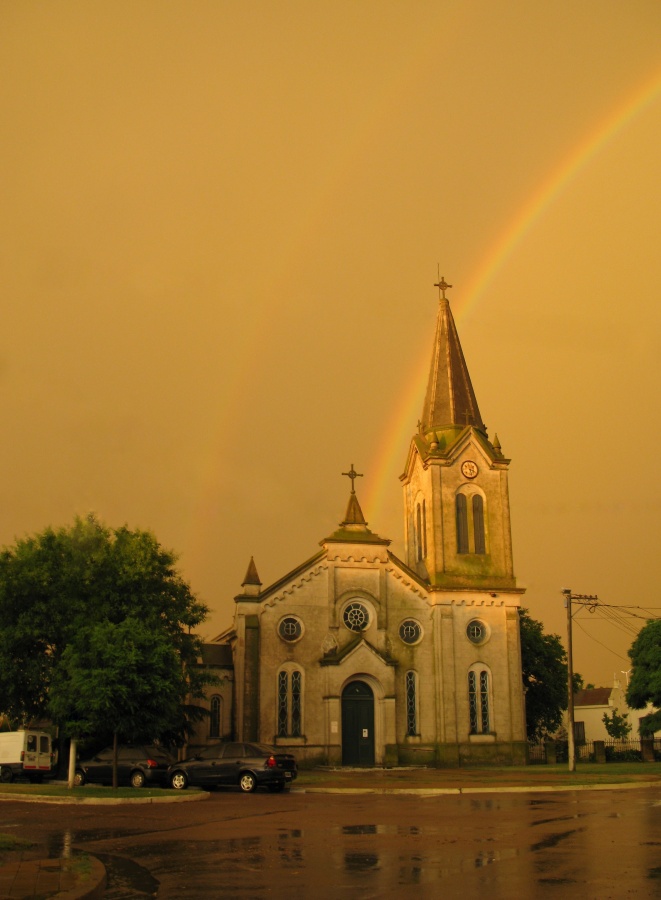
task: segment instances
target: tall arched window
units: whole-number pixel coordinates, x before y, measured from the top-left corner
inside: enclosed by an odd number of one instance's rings
[[[413,671],[407,671],[405,680],[406,692],[407,736],[414,736],[418,734],[418,705],[417,674]]]
[[[416,545],[416,561],[422,561],[427,555],[426,501],[424,499],[416,504],[416,521],[415,525]]]
[[[468,676],[470,734],[486,734],[491,732],[490,722],[489,675],[487,669],[478,664],[469,671]]]
[[[487,528],[485,502],[483,495],[475,489],[461,489],[455,498],[456,511],[457,553],[483,555],[487,553]]]
[[[278,673],[277,690],[277,736],[282,737],[300,737],[302,733],[302,674],[299,670],[295,669],[290,672],[282,671]]]
[[[209,731],[209,738],[220,738],[221,714],[221,698],[218,694],[211,697],[210,706]]]
[[[484,519],[484,508],[483,499],[480,494],[474,494],[472,498],[473,523],[475,554],[484,554],[486,551],[485,534]]]
[[[468,531],[468,516],[466,496],[461,493],[456,495],[456,522],[457,544],[457,552],[463,554],[469,552]]]

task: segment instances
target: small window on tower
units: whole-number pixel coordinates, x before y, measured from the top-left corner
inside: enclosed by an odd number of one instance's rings
[[[489,636],[489,632],[485,623],[476,619],[469,622],[466,630],[467,636],[472,643],[481,644],[487,640]]]
[[[279,637],[288,642],[294,642],[300,639],[302,635],[302,626],[301,622],[298,618],[291,616],[287,616],[280,621],[278,628]]]

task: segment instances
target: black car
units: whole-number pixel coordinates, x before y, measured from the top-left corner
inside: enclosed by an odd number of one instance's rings
[[[168,782],[168,769],[173,759],[163,750],[157,747],[141,745],[119,745],[118,750],[118,783],[132,786],[138,788],[148,784],[165,786]],[[91,759],[77,762],[74,780],[75,785],[82,785],[86,783],[112,784],[113,747],[107,747]]]
[[[297,777],[297,767],[295,757],[266,745],[251,743],[227,742],[217,744],[204,749],[197,754],[171,766],[169,772],[169,782],[172,787],[179,790],[187,788],[189,784],[199,786],[238,785],[243,792],[251,792],[262,785],[274,792],[282,791],[286,785]]]

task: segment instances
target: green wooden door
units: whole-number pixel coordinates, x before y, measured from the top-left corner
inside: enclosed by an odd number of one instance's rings
[[[342,695],[342,759],[343,765],[374,766],[375,758],[374,727],[374,697],[371,688],[365,683],[361,681],[355,681],[346,686]]]

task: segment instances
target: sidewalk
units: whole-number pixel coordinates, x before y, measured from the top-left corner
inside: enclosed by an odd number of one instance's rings
[[[348,768],[319,768],[312,770],[302,770],[291,788],[292,792],[323,793],[345,792],[350,793],[454,794],[488,792],[540,792],[556,790],[597,790],[639,787],[661,787],[661,763],[640,764],[622,764],[610,763],[605,765],[581,764],[574,773],[570,773],[566,765],[489,768],[462,768],[446,769],[411,767],[382,769]]]
[[[57,898],[69,900],[95,900],[104,896],[106,883],[106,872],[101,862],[92,856],[77,856],[72,858],[60,859],[26,860],[0,866],[0,899],[5,900],[25,900],[25,898]]]

